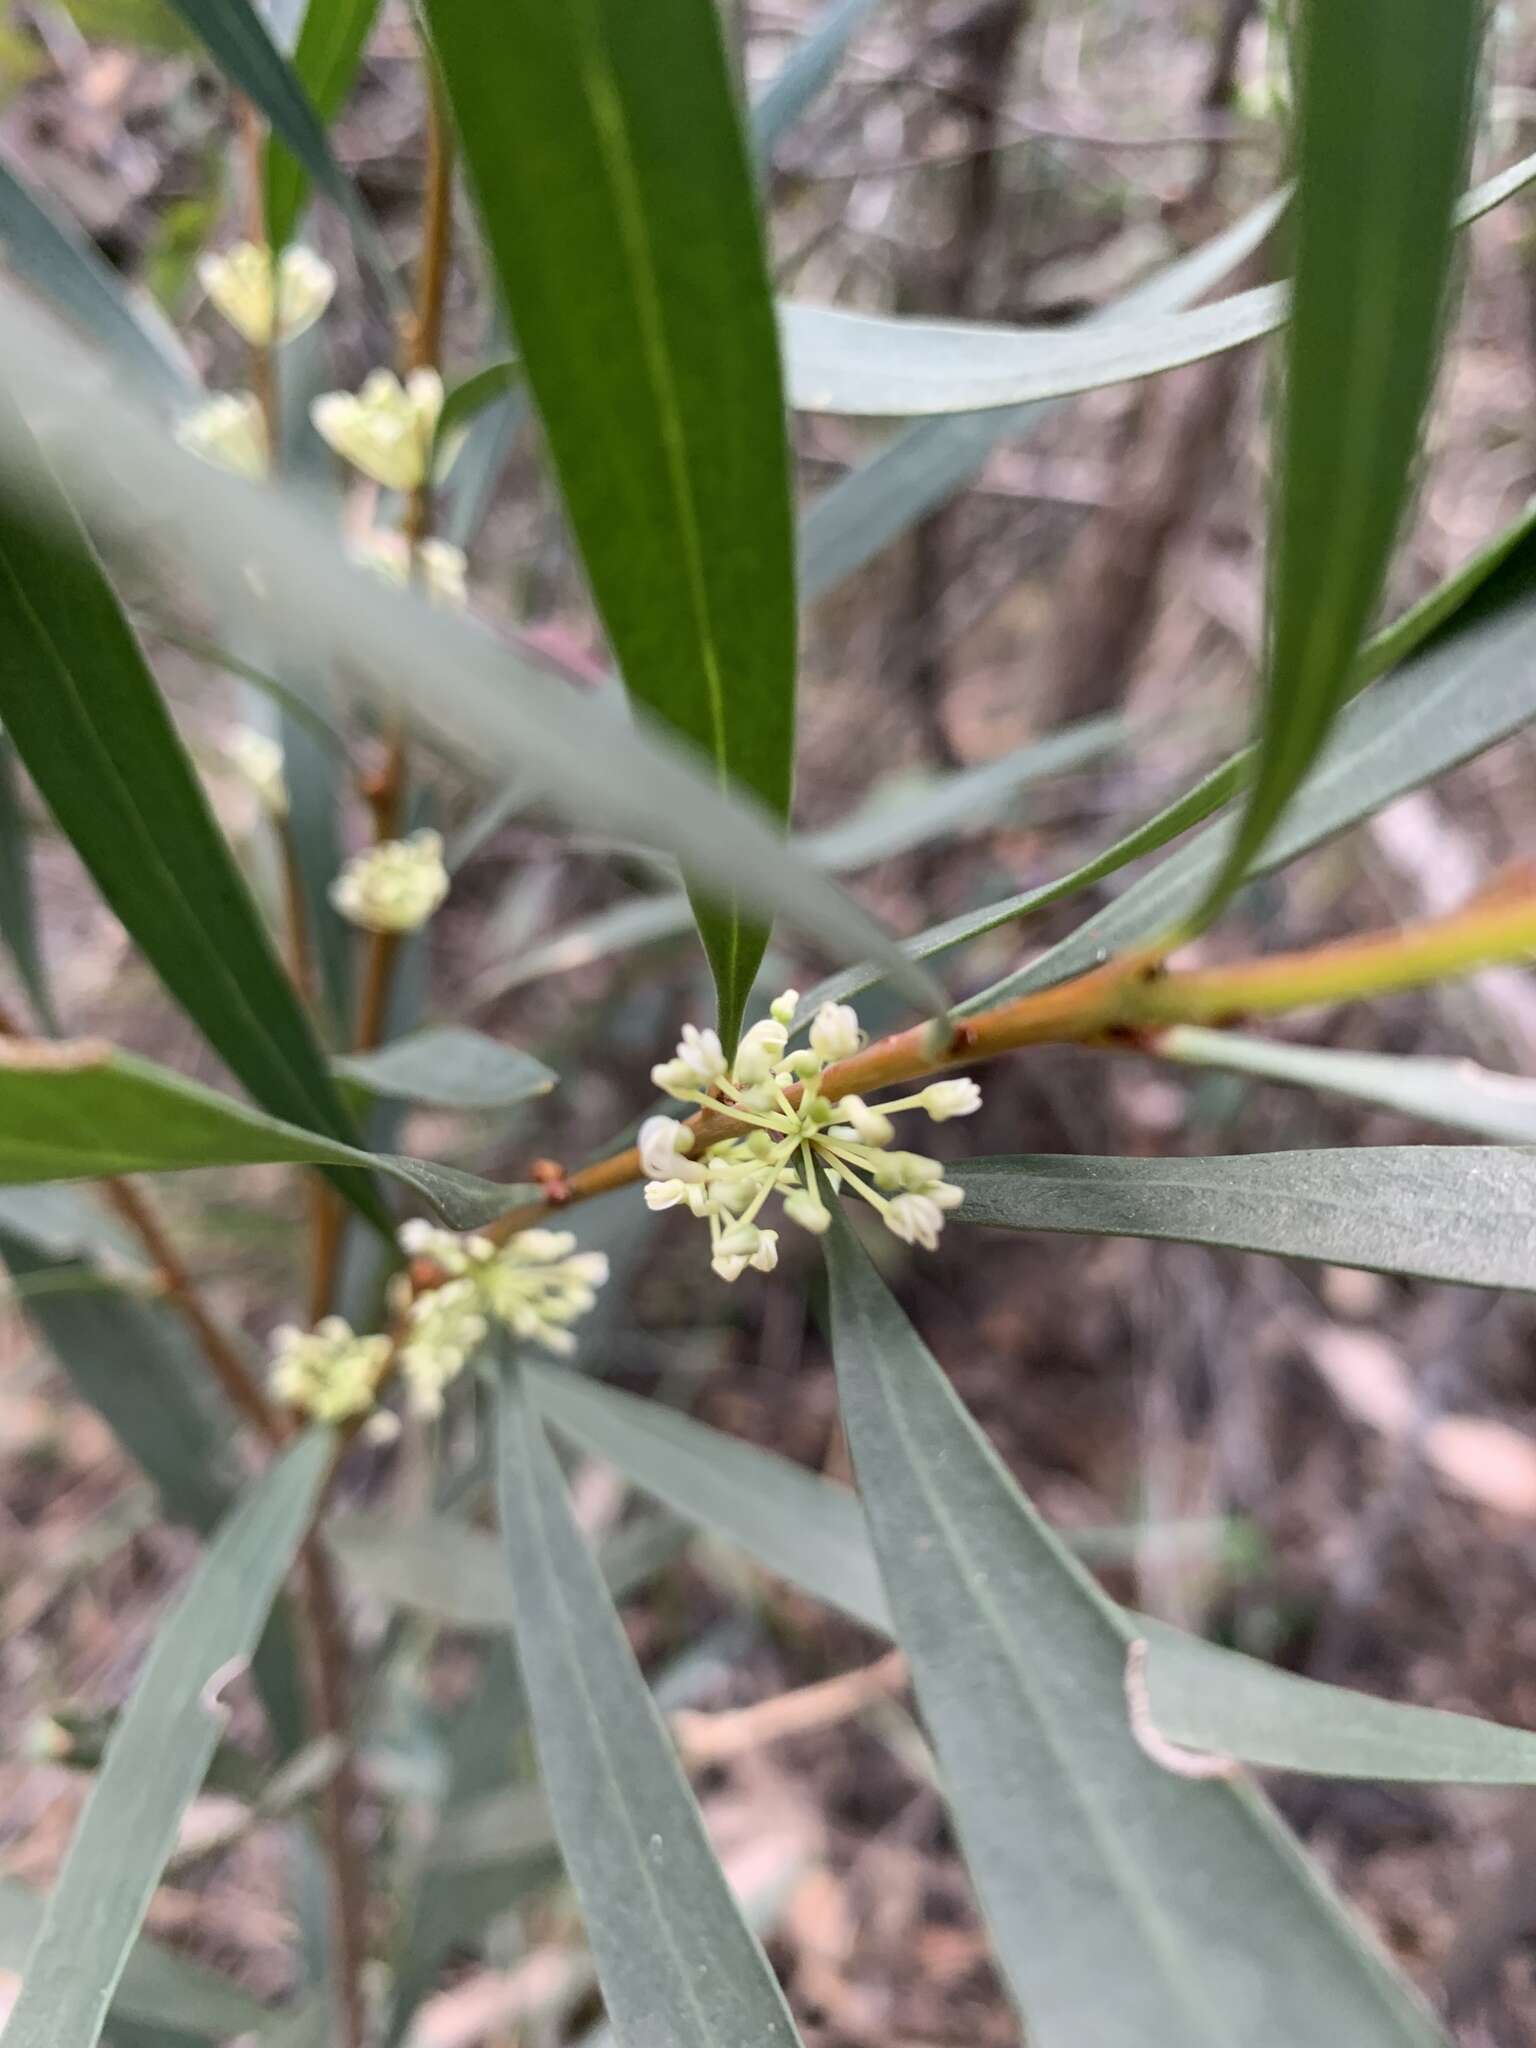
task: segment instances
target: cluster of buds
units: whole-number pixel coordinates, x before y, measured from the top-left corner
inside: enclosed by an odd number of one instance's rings
[[[275,261],[269,247],[243,240],[222,253],[206,255],[198,265],[198,276],[213,305],[247,342],[256,348],[278,345],[308,330],[327,309],[337,284],[333,269],[312,250],[299,244],[287,247]],[[181,446],[204,460],[254,481],[269,474],[271,455],[267,426],[260,402],[250,391],[217,394],[179,422],[175,433]]]
[[[405,1320],[398,1361],[413,1406],[422,1414],[439,1412],[443,1388],[459,1373],[492,1324],[500,1325],[521,1341],[536,1343],[557,1356],[570,1356],[576,1345],[570,1326],[595,1305],[597,1289],[608,1279],[608,1259],[601,1251],[578,1252],[572,1232],[526,1230],[500,1246],[482,1235],[460,1237],[418,1219],[401,1227],[400,1243],[411,1259],[428,1263],[446,1278],[426,1292],[414,1295],[410,1280],[401,1275],[394,1305]]]
[[[389,490],[405,493],[421,488],[432,473],[435,439],[444,401],[443,381],[435,368],[413,370],[404,383],[387,367],[371,371],[357,394],[334,390],[314,399],[309,412],[316,430],[334,451],[364,475]]]
[[[330,885],[330,901],[342,917],[359,928],[375,933],[400,934],[419,929],[442,904],[451,883],[444,861],[442,835],[431,829],[421,829],[406,839],[380,842],[350,858]]]
[[[652,1080],[676,1100],[728,1117],[742,1128],[695,1156],[692,1127],[665,1115],[646,1119],[638,1136],[647,1205],[656,1210],[682,1205],[709,1224],[713,1271],[732,1282],[750,1267],[766,1273],[777,1265],[778,1234],[757,1221],[770,1195],[782,1196],[784,1219],[818,1235],[831,1223],[818,1183],[818,1169],[835,1191],[846,1186],[869,1204],[895,1236],[928,1249],[936,1247],[946,1213],[960,1204],[964,1191],[944,1181],[942,1165],[922,1154],[893,1149],[895,1115],[917,1109],[939,1123],[980,1108],[980,1089],[969,1079],[938,1081],[909,1096],[871,1106],[854,1093],[830,1099],[822,1090],[826,1067],[853,1055],[863,1042],[856,1015],[849,1005],[824,1004],[813,1021],[806,1050],[786,1050],[799,992],[789,989],[742,1038],[734,1062],[727,1062],[717,1033],[686,1025],[674,1058],[652,1069]]]
[[[274,1332],[270,1384],[275,1395],[293,1409],[326,1423],[339,1423],[368,1412],[374,1405],[377,1389],[393,1350],[392,1340],[386,1335],[359,1336],[343,1318],[331,1315],[321,1320],[312,1332],[285,1325]]]

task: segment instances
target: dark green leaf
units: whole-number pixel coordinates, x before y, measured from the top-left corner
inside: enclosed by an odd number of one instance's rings
[[[291,56],[292,70],[323,122],[333,121],[350,92],[378,7],[378,0],[309,0]],[[310,171],[275,135],[268,141],[265,168],[265,213],[269,245],[275,250],[281,250],[293,235],[309,188]]]
[[[1483,12],[1480,0],[1361,0],[1344,7],[1313,0],[1300,12],[1298,235],[1275,515],[1271,524],[1267,671],[1254,783],[1240,827],[1197,922],[1208,923],[1233,892],[1306,775],[1353,683],[1356,658],[1378,600],[1402,514],[1439,351],[1452,249],[1452,214],[1468,154]]]
[[[39,943],[30,858],[30,831],[16,783],[14,746],[0,728],[0,940],[5,944],[37,1017],[48,1031],[57,1033],[58,1023]]]
[[[950,1170],[967,1195],[958,1220],[1013,1229],[1099,1233],[1203,1243],[1481,1286],[1536,1291],[1536,1150],[1417,1146],[1308,1151],[1195,1159],[1097,1158],[1032,1154],[971,1161]]]
[[[473,1229],[531,1194],[528,1186],[496,1184],[442,1164],[390,1154],[368,1153],[274,1118],[192,1081],[95,1041],[71,1041],[58,1046],[0,1040],[0,1183],[15,1185],[213,1166],[281,1162],[375,1167],[418,1192],[455,1229]]]
[[[4,163],[0,161],[0,262],[61,312],[155,400],[185,405],[197,394],[198,381],[173,332],[161,322],[152,304],[135,305],[123,280],[102,259],[77,228],[36,197]]]
[[[333,156],[320,112],[249,0],[167,0],[199,38],[231,83],[255,104],[310,181],[339,207],[348,220],[358,249],[385,295],[398,308],[404,303],[389,252],[352,183]],[[342,76],[338,95],[345,95],[346,81]]]
[[[516,1607],[517,1642],[554,1824],[585,1918],[610,2019],[626,2048],[721,2048],[721,2043],[795,2044],[797,2033],[765,1958],[731,1898],[678,1760],[598,1573],[571,1516],[560,1472],[514,1370],[501,1387],[498,1430],[501,1518]]]
[[[1152,1761],[1131,1733],[1124,1686],[1129,1624],[1044,1526],[965,1411],[839,1215],[828,1242],[833,1339],[844,1422],[874,1545],[925,1720],[936,1745],[962,1847],[992,1928],[995,1949],[1038,2048],[1080,2048],[1086,2012],[1097,2048],[1292,2048],[1298,2040],[1400,2048],[1441,2038],[1413,1992],[1353,1930],[1256,1794],[1238,1783],[1183,1779]]]
[[[471,421],[495,401],[515,390],[520,380],[521,366],[516,360],[503,360],[488,365],[459,381],[447,391],[437,428],[436,441],[439,450],[446,449],[452,437],[467,429]]]
[[[597,602],[631,694],[705,754],[722,784],[741,784],[781,820],[789,812],[794,728],[795,612],[788,471],[777,344],[753,189],[714,0],[572,0],[560,7],[510,0],[496,36],[455,0],[430,0],[428,11],[515,334]],[[732,1042],[766,939],[718,884],[694,899],[718,988],[722,1034]]]
[[[427,1029],[389,1043],[371,1054],[346,1056],[333,1062],[333,1070],[379,1095],[464,1111],[510,1107],[550,1092],[558,1077],[533,1056],[473,1030],[456,1027]]]
[[[30,511],[22,517],[13,498],[0,508],[0,716],[39,790],[103,894],[167,986],[254,1096],[276,1114],[347,1144],[354,1138],[342,1102],[141,654],[78,522],[8,398],[0,394],[1,423]],[[383,1215],[367,1176],[345,1171],[335,1180],[361,1212],[383,1225]]]
[[[335,1451],[332,1432],[313,1429],[254,1482],[216,1537],[157,1635],[146,1665],[113,1734],[23,1973],[23,1985],[6,2031],[7,2048],[94,2048],[185,1810],[196,1795],[226,1719],[221,1690],[245,1667],[306,1530]]]

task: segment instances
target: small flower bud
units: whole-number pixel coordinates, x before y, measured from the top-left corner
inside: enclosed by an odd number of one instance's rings
[[[196,266],[199,280],[217,310],[253,347],[285,342],[306,331],[326,311],[336,288],[335,270],[312,250],[300,244],[285,248],[274,267],[270,249],[244,240],[221,253],[204,255]]]
[[[775,1270],[778,1262],[778,1232],[771,1230],[764,1230],[759,1233],[758,1245],[748,1263],[757,1271],[767,1273]]]
[[[785,1218],[816,1235],[824,1234],[831,1226],[831,1215],[815,1194],[809,1190],[799,1189],[784,1200]]]
[[[944,1220],[942,1209],[928,1194],[906,1193],[895,1197],[886,1214],[887,1227],[899,1238],[908,1243],[915,1243],[927,1250],[936,1249]]]
[[[174,435],[181,448],[207,462],[252,480],[263,480],[269,471],[269,450],[264,413],[258,400],[250,393],[220,394],[178,422]]]
[[[870,1108],[859,1095],[848,1095],[838,1099],[834,1106],[836,1111],[852,1129],[857,1139],[863,1144],[878,1148],[889,1145],[894,1137],[894,1124],[876,1108]]]
[[[682,1180],[675,1178],[647,1181],[643,1193],[647,1208],[654,1212],[660,1212],[676,1206],[687,1198],[689,1190]]]
[[[405,493],[418,488],[427,481],[437,425],[443,403],[442,379],[434,369],[417,369],[403,385],[391,369],[372,370],[358,393],[328,392],[313,400],[310,414],[317,432],[336,452],[365,475],[389,489]]]
[[[770,1015],[772,1019],[787,1028],[791,1025],[799,1006],[800,996],[798,989],[789,988],[782,992],[770,1005]]]
[[[809,1036],[812,1050],[826,1063],[849,1058],[858,1051],[862,1042],[862,1036],[855,1011],[849,1005],[828,1003],[821,1007],[812,1023]]]
[[[449,876],[442,860],[442,838],[436,831],[421,830],[404,840],[383,842],[350,859],[331,885],[330,900],[344,918],[363,929],[384,933],[402,933],[420,928],[440,906],[449,891]]]
[[[282,747],[268,735],[248,726],[240,726],[230,734],[225,747],[232,766],[254,793],[263,812],[271,819],[280,820],[287,815],[288,799],[284,776],[284,756]]]
[[[653,1180],[703,1180],[706,1176],[704,1167],[684,1156],[693,1149],[694,1133],[689,1126],[672,1117],[660,1115],[646,1119],[640,1126],[637,1143],[642,1169]]]
[[[972,1114],[981,1108],[981,1090],[973,1080],[963,1078],[936,1082],[921,1090],[917,1103],[933,1121],[940,1122]]]
[[[769,1079],[783,1057],[787,1041],[787,1027],[771,1017],[754,1024],[739,1043],[734,1066],[734,1078],[737,1084],[745,1088],[754,1087]]]

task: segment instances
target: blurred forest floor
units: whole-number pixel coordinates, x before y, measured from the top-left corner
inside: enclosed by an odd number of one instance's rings
[[[1312,1675],[1536,1728],[1536,1310],[1529,1301],[1167,1245],[975,1236],[956,1226],[936,1256],[892,1261],[907,1306],[972,1411],[1052,1520],[1117,1527],[1105,1570],[1117,1596]],[[1080,717],[1123,714],[1125,744],[962,832],[861,873],[857,893],[902,932],[1055,875],[1096,851],[1243,736],[1260,632],[1265,366],[1254,350],[1079,401],[990,461],[980,483],[816,607],[806,625],[800,821],[817,828]],[[1196,0],[886,0],[831,88],[779,149],[771,186],[776,264],[797,296],[939,315],[1067,322],[1233,217],[1279,178],[1273,127],[1257,116],[1266,74],[1261,9]],[[780,1738],[756,1719],[698,1784],[731,1866],[780,1898],[768,1941],[816,2048],[973,2048],[1016,2041],[907,1702],[879,1673],[820,1731]],[[9,1310],[0,1312],[0,1721],[19,1741],[0,1777],[0,1871],[47,1884],[77,1812],[93,1727],[119,1703],[191,1543],[157,1525],[143,1485]],[[478,1138],[492,1170],[596,1146],[649,1098],[645,1070],[707,1002],[697,958],[681,943],[532,972],[543,945],[656,880],[632,855],[563,841],[520,816],[477,855],[435,930],[435,1016],[462,1013],[553,1061],[567,1082],[536,1122]],[[188,261],[224,207],[228,109],[148,0],[16,0],[0,28],[0,145],[178,314],[195,304]],[[1536,2032],[1536,1810],[1527,1796],[1284,1781],[1271,1789],[1310,1847],[1423,1985],[1451,1999],[1466,2048],[1530,2042]],[[848,1476],[807,1258],[724,1293],[678,1219],[643,1219],[637,1195],[603,1222],[632,1253],[600,1364],[623,1381],[831,1474]],[[1536,250],[1529,201],[1502,209],[1466,238],[1464,306],[1428,441],[1432,464],[1394,594],[1404,604],[1461,561],[1536,489]],[[1525,734],[1248,894],[1210,948],[1294,945],[1452,905],[1532,844],[1534,742]],[[1119,1057],[1047,1049],[985,1075],[987,1150],[1178,1153],[1404,1141],[1434,1134],[1401,1118]],[[876,1662],[880,1643],[699,1545],[629,1608],[635,1646],[658,1669],[697,1647],[678,1696],[718,1714]],[[37,838],[46,941],[69,1020],[203,1073],[209,1065],[54,838]],[[162,1198],[222,1307],[256,1336],[284,1317],[301,1215],[289,1178],[275,1171],[162,1184]],[[176,1865],[150,1926],[265,1994],[284,1990],[293,1934],[274,1832],[259,1829],[232,1852]],[[472,559],[476,598],[577,656],[599,653],[537,458],[522,447]],[[1317,1044],[1460,1055],[1536,1074],[1536,982],[1508,973],[1438,995],[1312,1015],[1293,1028]],[[421,181],[421,116],[407,25],[390,10],[339,143],[404,251]],[[514,2040],[528,1975],[570,1932],[555,1926],[450,1971],[425,2023],[438,2046]],[[251,843],[257,824],[219,752],[237,707],[230,686],[180,661],[165,671],[234,836]],[[1536,31],[1509,9],[1498,46],[1489,163],[1536,146]],[[875,435],[826,419],[796,428],[807,500],[875,445]],[[1026,932],[1005,927],[961,956],[954,985],[971,989],[1084,914],[1079,902]],[[750,7],[745,66],[760,86],[805,24],[799,0]],[[456,277],[452,346],[468,366],[484,321],[476,276]],[[618,1511],[619,1493],[586,1474],[578,1496],[594,1524]],[[338,315],[338,382],[368,366]],[[380,1454],[355,1485],[386,1500],[391,1464]],[[474,1666],[473,1644],[447,1643],[444,1683]],[[193,345],[212,367],[217,341],[203,318]]]

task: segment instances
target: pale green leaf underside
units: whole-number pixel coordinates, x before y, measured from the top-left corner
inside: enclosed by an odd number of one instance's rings
[[[1108,1234],[1201,1243],[1466,1284],[1536,1291],[1536,1149],[1411,1146],[1302,1151],[1235,1157],[1172,1159],[1024,1155],[969,1161],[950,1170],[967,1197],[955,1220],[994,1227]]]
[[[1038,2048],[1081,2048],[1083,2012],[1092,2012],[1095,2048],[1289,2048],[1299,2040],[1399,2048],[1440,2038],[1412,1991],[1348,1922],[1258,1796],[1241,1783],[1180,1778],[1153,1761],[1130,1731],[1124,1676],[1130,1624],[1050,1533],[1004,1469],[838,1214],[827,1242],[834,1350],[844,1423],[883,1581],[941,1768],[962,1848],[992,1930],[994,1948]]]
[[[763,1953],[734,1904],[669,1738],[597,1570],[571,1516],[560,1472],[513,1368],[500,1389],[498,1432],[502,1532],[515,1600],[517,1644],[553,1820],[582,1909],[612,2025],[624,2048],[793,2047],[797,2034]]]
[[[779,309],[790,401],[799,410],[858,416],[918,416],[994,409],[1050,400],[1171,370],[1273,333],[1285,323],[1290,305],[1287,286],[1266,284],[1187,311],[1067,328],[1032,329],[859,314],[789,302]],[[1465,227],[1536,179],[1536,155],[1467,192],[1457,210],[1456,225]]]
[[[556,1085],[556,1074],[533,1056],[471,1029],[436,1026],[390,1042],[372,1053],[347,1055],[334,1060],[332,1070],[381,1096],[462,1111],[511,1107],[547,1093]]]
[[[335,1448],[331,1431],[311,1430],[252,1484],[218,1533],[158,1635],[129,1703],[119,1719],[25,1967],[22,1989],[5,2033],[7,2048],[94,2048],[183,1815],[198,1790],[226,1720],[216,1695],[243,1670],[307,1528]]]

